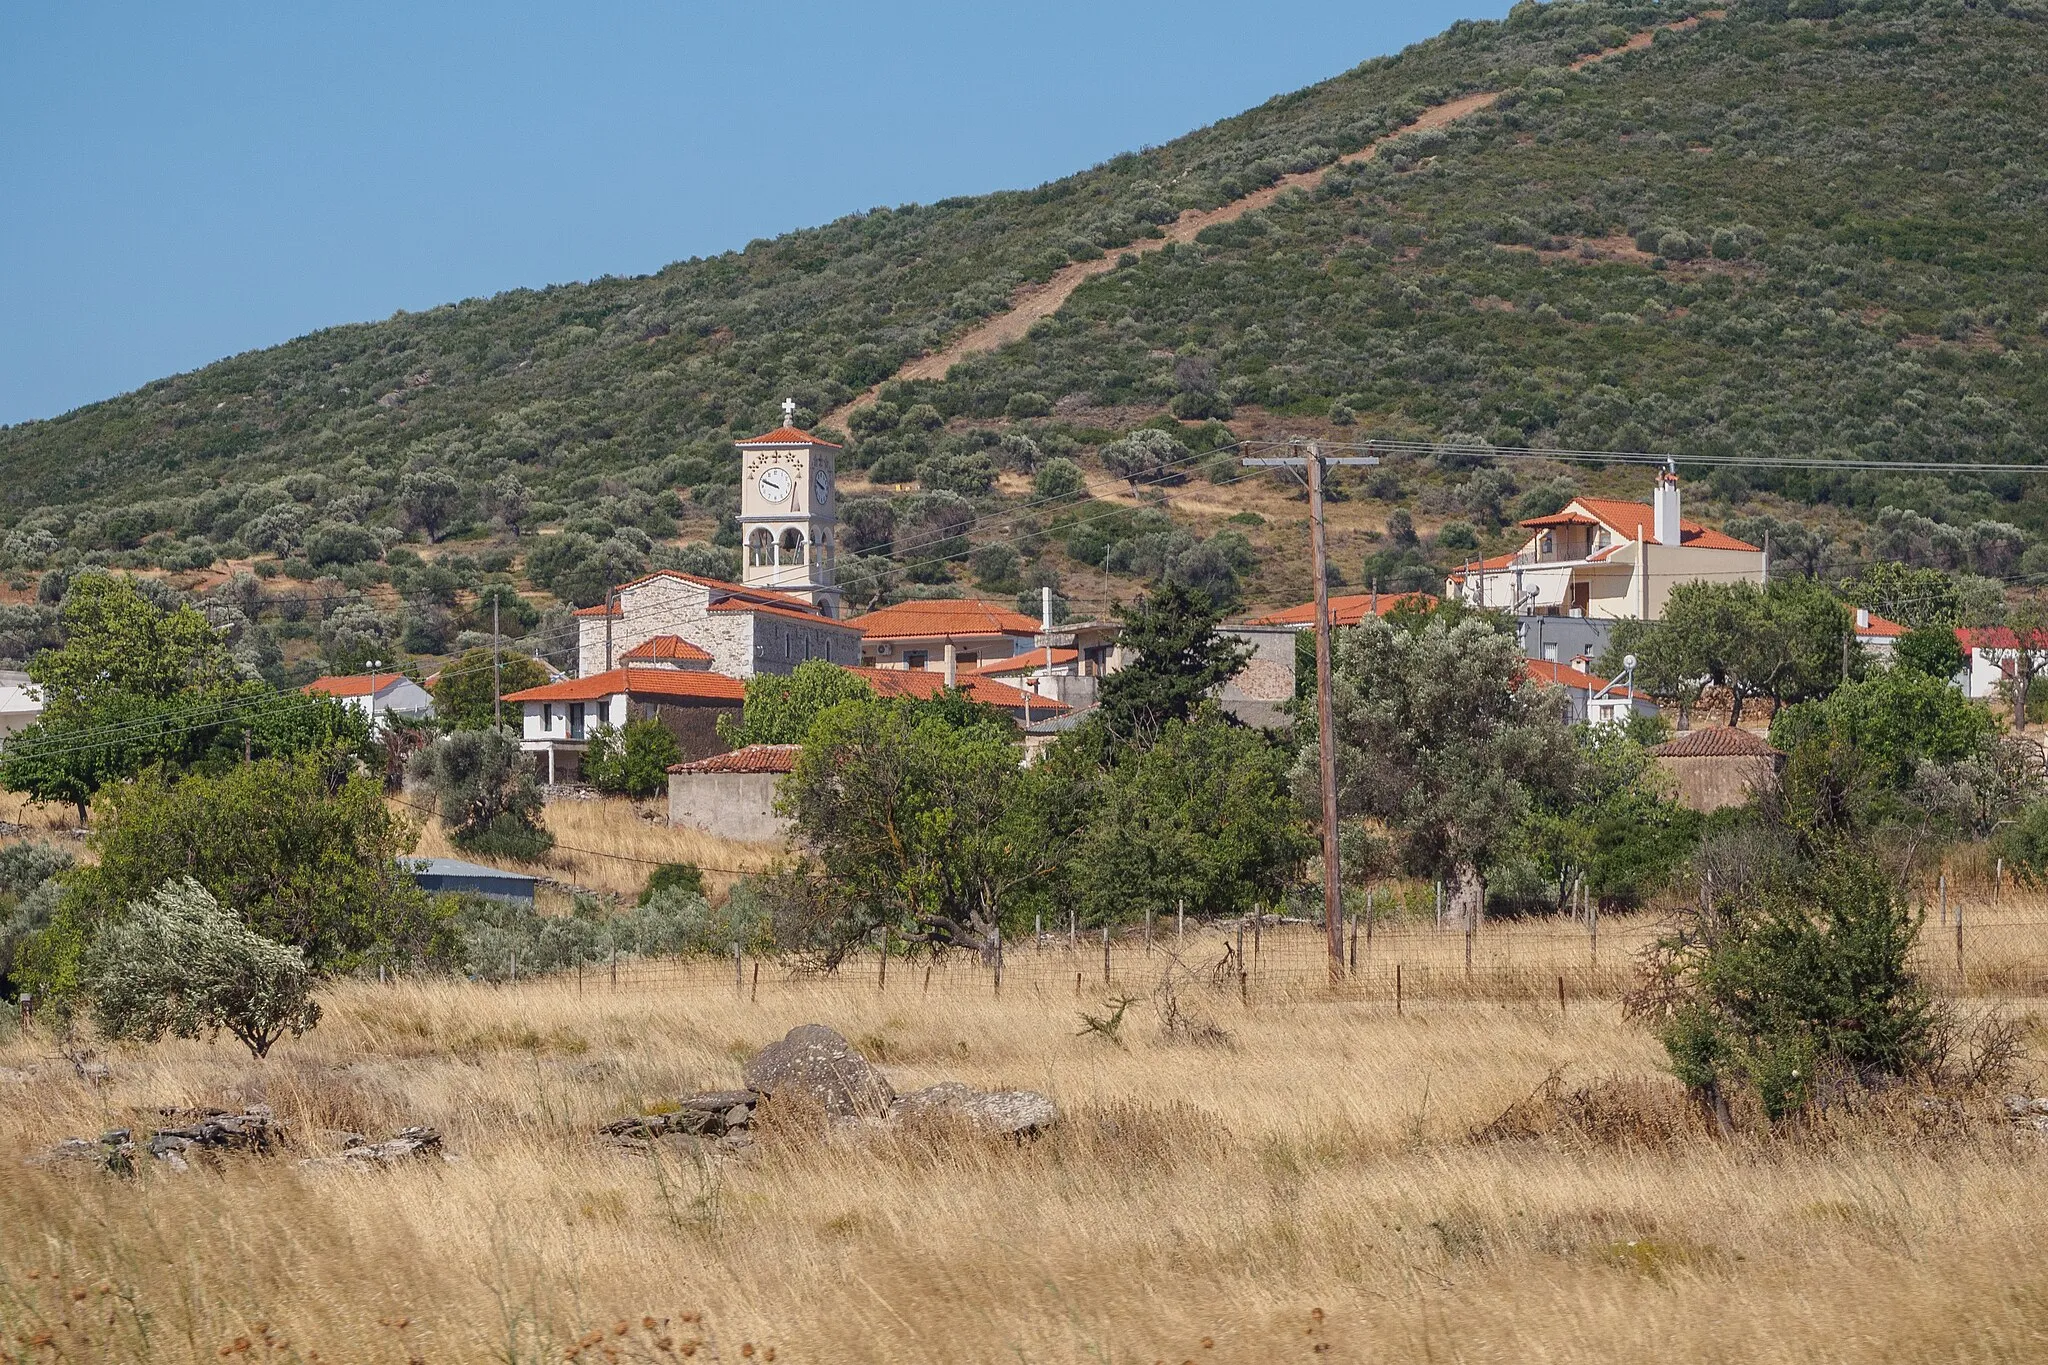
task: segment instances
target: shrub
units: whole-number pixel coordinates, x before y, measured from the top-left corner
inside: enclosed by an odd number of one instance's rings
[[[915,456],[910,451],[898,449],[889,451],[876,459],[867,471],[870,481],[877,484],[900,484],[910,482],[917,477],[917,464]]]
[[[1467,552],[1479,550],[1480,542],[1476,531],[1469,523],[1462,521],[1452,521],[1444,524],[1439,530],[1435,538],[1435,546],[1441,550]]]
[[[259,936],[189,876],[165,884],[149,898],[130,905],[126,918],[101,932],[87,958],[83,983],[99,1027],[110,1037],[154,1042],[169,1033],[182,1038],[213,1037],[224,1028],[260,1059],[287,1033],[300,1037],[317,1023],[321,1009],[311,997],[312,975],[301,950]]]
[[[306,559],[315,567],[354,564],[381,559],[383,551],[382,541],[368,529],[354,524],[329,522],[315,526],[307,536],[305,546]]]
[[[532,760],[520,751],[518,739],[501,731],[456,731],[413,756],[407,774],[431,791],[454,844],[471,852],[534,861],[553,847],[554,837],[538,823],[545,804],[535,781]]]
[[[701,869],[692,863],[666,863],[657,866],[651,874],[638,899],[638,904],[645,906],[656,893],[678,891],[701,896],[705,893]]]
[[[1005,416],[1013,420],[1046,417],[1052,412],[1052,404],[1045,394],[1031,391],[1021,391],[1011,395],[1005,406]]]
[[[1778,867],[1739,889],[1727,887],[1711,906],[1690,910],[1674,932],[1658,941],[1644,961],[1644,978],[1628,1002],[1631,1012],[1654,1022],[1678,1078],[1725,1117],[1727,1089],[1736,1085],[1752,1091],[1775,1122],[1812,1104],[1820,1085],[1834,1079],[1870,1086],[1923,1071],[1937,1058],[1936,1014],[1926,992],[1907,964],[1919,923],[1881,866],[1865,851],[1833,851],[1810,869]]]
[[[1086,479],[1080,467],[1071,459],[1056,457],[1041,464],[1034,475],[1033,486],[1034,497],[1043,500],[1068,497],[1086,490]]]
[[[622,729],[604,725],[596,728],[583,760],[584,777],[602,791],[639,798],[650,797],[666,789],[668,766],[681,761],[681,749],[673,734],[655,718],[630,719]]]

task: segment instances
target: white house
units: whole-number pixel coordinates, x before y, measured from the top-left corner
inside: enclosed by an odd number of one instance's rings
[[[24,729],[35,721],[43,710],[41,699],[26,673],[9,670],[0,670],[0,747],[4,747],[8,737]]]
[[[1582,657],[1567,663],[1532,658],[1524,663],[1525,674],[1531,681],[1560,688],[1568,698],[1569,710],[1568,718],[1572,723],[1607,724],[1624,722],[1631,715],[1655,716],[1660,711],[1654,699],[1636,692],[1622,679],[1603,680],[1587,671],[1587,661]]]
[[[387,716],[415,718],[432,716],[433,702],[431,695],[421,684],[400,673],[379,673],[372,675],[332,675],[319,678],[301,688],[302,694],[330,696],[364,713],[370,719],[372,734],[379,729]]]
[[[1675,473],[1659,472],[1650,503],[1578,497],[1558,513],[1521,522],[1531,535],[1520,550],[1473,564],[1448,576],[1447,593],[1478,606],[1512,609],[1519,615],[1552,615],[1615,619],[1659,620],[1672,588],[1686,582],[1766,582],[1768,575],[1767,554],[1760,548],[1681,517],[1681,495]]]
[[[2037,672],[2048,675],[2048,634],[2031,635],[2024,643],[2013,629],[2006,627],[1965,627],[1956,629],[1955,634],[1966,655],[1965,670],[1956,678],[1969,698],[1984,700],[2008,700],[2023,646],[2035,659]]]
[[[745,689],[742,680],[700,667],[631,666],[555,682],[509,694],[503,699],[522,708],[521,749],[535,755],[548,784],[580,782],[582,758],[598,726],[623,727],[628,720],[656,718],[676,737],[685,762],[721,752],[726,748],[715,727],[719,717],[741,718]]]
[[[861,665],[875,668],[917,670],[943,668],[949,645],[957,668],[966,669],[1032,652],[1039,637],[1042,622],[998,604],[978,600],[932,599],[902,602],[855,618],[848,623],[861,630]]]

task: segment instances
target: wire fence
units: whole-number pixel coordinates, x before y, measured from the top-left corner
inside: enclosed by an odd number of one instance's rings
[[[1591,916],[1495,921],[1471,929],[1408,919],[1380,923],[1357,916],[1345,926],[1341,974],[1334,974],[1322,924],[1254,919],[1201,923],[1168,919],[1140,928],[1043,932],[1005,943],[997,952],[884,953],[877,943],[852,953],[827,972],[803,960],[735,954],[730,958],[618,958],[549,977],[585,991],[686,991],[750,1002],[815,991],[823,984],[908,996],[1022,998],[1085,1009],[1119,997],[1147,998],[1167,987],[1231,998],[1247,1007],[1332,999],[1381,1002],[1399,1012],[1435,1001],[1519,1001],[1568,1007],[1572,1000],[1617,1000],[1634,982],[1643,951],[1673,927],[1668,915]],[[2010,894],[1929,899],[1914,947],[1913,966],[1936,993],[1952,996],[2048,996],[2048,897]]]

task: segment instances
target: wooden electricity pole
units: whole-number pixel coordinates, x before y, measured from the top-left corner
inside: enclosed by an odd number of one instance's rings
[[[494,690],[493,729],[502,729],[502,721],[500,607],[499,599],[495,594],[492,599],[493,613],[493,686]]]
[[[1340,981],[1345,973],[1342,894],[1335,741],[1331,673],[1331,627],[1328,602],[1327,540],[1325,524],[1323,488],[1327,464],[1366,466],[1379,464],[1377,457],[1359,456],[1325,457],[1319,442],[1290,442],[1291,454],[1282,458],[1244,458],[1245,466],[1302,467],[1310,499],[1310,533],[1314,583],[1318,742],[1322,821],[1326,942],[1331,981]]]

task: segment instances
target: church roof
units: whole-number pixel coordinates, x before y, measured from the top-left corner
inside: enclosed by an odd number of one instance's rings
[[[833,449],[842,449],[838,445],[825,441],[806,431],[785,425],[762,435],[749,439],[734,442],[735,446],[786,445],[815,445]]]

